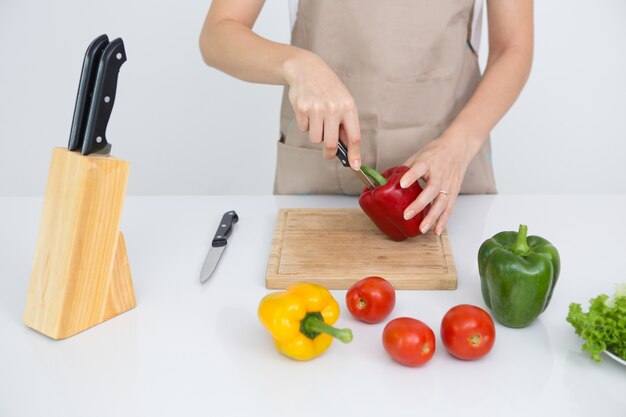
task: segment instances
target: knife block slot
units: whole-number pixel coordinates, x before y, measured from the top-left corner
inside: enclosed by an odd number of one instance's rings
[[[53,150],[24,315],[24,324],[54,339],[64,339],[135,307],[136,303],[124,239],[119,226],[129,171],[129,162],[111,156],[97,155],[84,156],[79,153],[60,148]]]

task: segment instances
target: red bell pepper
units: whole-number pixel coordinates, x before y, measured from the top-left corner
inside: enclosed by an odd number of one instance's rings
[[[381,231],[394,241],[401,241],[421,234],[419,227],[425,215],[424,210],[409,220],[405,220],[403,214],[408,205],[413,202],[423,190],[417,181],[405,189],[401,188],[400,181],[405,172],[410,169],[406,166],[400,166],[391,168],[381,173],[370,167],[362,166],[362,171],[373,179],[377,186],[373,191],[365,187],[359,198],[359,204],[365,213]]]

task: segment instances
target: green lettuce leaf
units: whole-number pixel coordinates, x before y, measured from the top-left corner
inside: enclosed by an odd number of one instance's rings
[[[586,341],[582,349],[590,353],[592,358],[598,362],[602,361],[600,354],[606,349],[626,361],[626,284],[619,285],[613,297],[602,294],[590,300],[590,306],[588,312],[583,312],[581,305],[576,303],[570,303],[567,320],[574,328],[576,333]]]

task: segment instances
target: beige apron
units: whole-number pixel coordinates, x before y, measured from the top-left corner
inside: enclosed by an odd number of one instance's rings
[[[358,108],[362,137],[362,163],[382,170],[402,164],[413,154],[444,131],[472,95],[480,79],[477,57],[468,45],[470,26],[474,0],[300,0],[292,36],[292,44],[316,53],[333,69],[352,95]],[[285,87],[281,111],[281,136],[278,147],[274,193],[279,194],[359,194],[363,186],[355,175],[336,160],[323,160],[321,146],[309,143],[308,133],[299,131]],[[491,160],[491,146],[488,140],[468,167],[461,189],[461,193],[496,193]]]

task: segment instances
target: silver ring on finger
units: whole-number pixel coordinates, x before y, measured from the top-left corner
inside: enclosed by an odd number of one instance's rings
[[[439,194],[442,194],[446,196],[446,197],[448,196],[448,192],[443,190],[441,190],[440,189]]]

